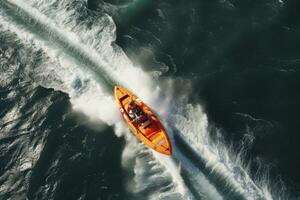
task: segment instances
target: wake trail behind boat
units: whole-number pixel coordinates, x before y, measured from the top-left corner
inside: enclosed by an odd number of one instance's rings
[[[64,41],[64,35],[60,36],[55,36],[56,33],[61,33],[56,28],[50,27],[50,28],[45,24],[38,24],[44,20],[37,20],[33,17],[37,14],[28,13],[27,11],[29,10],[28,6],[24,5],[24,6],[28,8],[24,10],[19,10],[24,7],[21,3],[22,6],[18,5],[19,6],[18,10],[21,15],[16,15],[14,14],[12,19],[15,21],[19,21],[24,20],[20,17],[26,15],[25,21],[24,19],[25,25],[28,19],[29,20],[35,20],[34,24],[30,26],[29,30],[36,34],[36,29],[41,29],[42,31],[37,32],[41,35],[37,35],[43,39],[50,39],[55,41],[55,44],[59,45],[59,47],[63,47],[72,58],[76,56],[76,62],[82,63],[82,58],[84,58],[84,61],[88,61],[88,63],[84,63],[85,68],[91,64],[93,65],[93,72],[97,72],[96,77],[99,73],[100,75],[103,72],[98,70],[99,66],[97,63],[88,57],[84,57],[88,55],[84,52],[80,52],[82,51],[76,52],[81,49],[76,47],[77,44],[71,45],[69,45],[67,41]],[[11,4],[8,4],[10,6],[6,6],[7,4],[2,4],[5,5],[7,10],[6,9],[6,13],[10,11],[9,9],[13,9],[12,8]],[[111,79],[109,82],[109,86],[112,86],[113,82]],[[23,24],[19,23],[18,25],[24,26]],[[50,36],[52,37],[48,37],[48,34],[52,35]],[[29,14],[29,19],[28,17],[26,14]],[[105,80],[107,80],[107,76],[106,75]],[[41,18],[43,17],[38,17]],[[137,156],[139,155],[138,153]]]
[[[100,56],[99,53],[83,43],[76,34],[57,27],[55,23],[46,16],[41,13],[35,8],[33,8],[20,0],[5,0],[0,2],[1,10],[15,23],[19,26],[24,27],[42,40],[46,40],[49,42],[46,44],[53,48],[61,48],[68,59],[73,59],[79,66],[89,70],[93,74],[93,78],[97,80],[100,85],[106,88],[107,93],[113,91],[113,86],[117,83],[125,80],[122,74],[117,74],[110,69],[110,62]],[[172,170],[174,180],[177,180],[178,184],[182,184],[182,178],[177,174],[182,173],[185,184],[190,191],[194,194],[195,198],[201,198],[201,194],[196,191],[196,186],[200,181],[204,181],[207,184],[209,192],[205,191],[205,187],[202,186],[202,193],[208,193],[204,196],[208,196],[216,194],[219,199],[218,192],[214,191],[214,185],[225,197],[228,190],[231,190],[233,194],[244,199],[251,199],[255,196],[261,196],[261,192],[257,186],[249,185],[257,194],[252,194],[250,198],[245,197],[246,195],[244,186],[239,185],[239,182],[235,181],[233,175],[234,172],[230,171],[221,163],[215,159],[211,159],[206,151],[200,151],[203,155],[193,151],[189,144],[181,137],[175,137],[174,142],[179,145],[174,154],[174,161],[165,161],[158,156],[157,158],[165,165],[167,170],[170,163],[173,166],[172,162],[176,161],[174,166],[179,165],[183,166],[181,172],[178,170]],[[193,173],[199,172],[199,169],[205,173],[214,184],[212,187],[209,181],[205,181],[205,176],[192,180]],[[181,126],[175,127],[180,130],[180,134],[185,135],[192,131],[195,132],[198,130],[190,130],[186,132],[186,127],[178,123]],[[151,89],[146,89],[146,97],[155,101],[156,99],[152,97],[149,92]],[[218,180],[222,180],[225,186],[217,183]],[[169,120],[170,124],[175,123],[177,120]],[[135,84],[132,88],[141,86]],[[187,185],[187,181],[193,182]],[[191,172],[187,169],[192,169],[192,172]],[[246,177],[247,180],[251,178]],[[139,80],[137,77],[137,83]]]
[[[45,16],[33,8],[29,6],[21,1],[15,1],[5,0],[0,3],[1,7],[5,9],[9,17],[20,26],[24,27],[37,36],[44,40],[51,41],[52,44],[48,43],[48,45],[56,45],[56,49],[58,47],[67,55],[72,59],[79,63],[83,67],[87,69],[91,70],[95,73],[95,77],[99,82],[102,86],[106,87],[107,91],[112,91],[114,86],[116,85],[116,82],[103,68],[109,64],[104,62],[98,58],[98,54],[80,42],[80,41],[75,34],[60,30],[54,23]]]

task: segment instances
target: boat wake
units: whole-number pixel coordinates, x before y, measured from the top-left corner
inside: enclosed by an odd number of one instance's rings
[[[208,120],[200,105],[188,105],[185,93],[177,94],[178,98],[174,100],[172,90],[176,90],[175,84],[176,80],[166,80],[158,82],[157,77],[143,71],[138,66],[134,66],[119,47],[114,43],[116,36],[116,27],[110,16],[88,11],[84,2],[77,1],[72,3],[66,1],[50,0],[29,0],[25,2],[21,0],[3,0],[0,4],[0,22],[1,30],[15,34],[23,44],[42,52],[41,64],[25,70],[26,75],[37,83],[45,87],[65,92],[69,95],[74,110],[82,112],[93,121],[114,127],[116,135],[126,137],[126,143],[122,157],[122,166],[127,173],[126,182],[126,187],[133,198],[144,197],[148,199],[156,199],[159,193],[159,199],[273,199],[264,185],[259,185],[249,177],[247,172],[242,166],[242,160],[231,154],[225,144],[218,143],[211,139],[208,127]],[[173,158],[166,157],[148,149],[134,139],[121,121],[112,96],[112,86],[117,83],[123,85],[131,89],[148,104],[157,111],[160,117],[167,127],[173,146]]]

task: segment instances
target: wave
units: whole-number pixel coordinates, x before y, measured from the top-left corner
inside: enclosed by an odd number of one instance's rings
[[[193,105],[187,104],[186,93],[182,92],[175,94],[179,98],[173,99],[176,90],[175,83],[176,79],[168,79],[158,82],[157,77],[143,71],[138,66],[134,66],[119,47],[114,42],[116,38],[116,27],[110,16],[89,11],[85,8],[85,2],[72,3],[67,1],[42,1],[32,0],[24,2],[20,0],[5,0],[0,4],[5,5],[0,10],[0,24],[9,31],[16,34],[25,43],[41,49],[49,58],[32,74],[32,69],[28,69],[28,74],[41,85],[63,91],[69,95],[74,109],[82,112],[89,117],[96,121],[100,120],[106,124],[115,126],[116,135],[129,135],[128,131],[120,122],[120,118],[114,105],[113,98],[109,91],[112,85],[118,83],[128,87],[156,110],[167,125],[174,145],[174,155],[172,159],[167,159],[163,156],[144,148],[140,144],[132,142],[132,138],[127,139],[128,144],[125,148],[123,154],[123,161],[124,169],[130,170],[133,177],[129,177],[128,181],[135,180],[134,184],[128,184],[129,189],[133,194],[138,196],[149,189],[148,194],[149,199],[154,198],[158,190],[161,194],[160,199],[166,199],[171,195],[175,198],[185,198],[197,199],[201,198],[214,199],[230,198],[243,199],[271,199],[271,193],[258,187],[243,168],[241,160],[232,160],[233,157],[226,145],[212,141],[208,128],[208,120],[200,105]],[[148,185],[140,186],[145,179],[152,179]],[[154,186],[160,184],[159,188]]]

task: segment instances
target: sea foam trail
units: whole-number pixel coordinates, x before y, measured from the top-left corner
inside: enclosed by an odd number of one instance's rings
[[[28,42],[28,43],[44,50],[50,58],[50,63],[43,63],[47,65],[42,68],[37,70],[41,72],[34,78],[40,78],[35,81],[38,81],[43,85],[47,87],[53,87],[58,90],[64,91],[70,95],[72,104],[75,109],[80,110],[90,117],[94,118],[96,120],[101,120],[109,124],[117,124],[117,121],[120,121],[119,113],[110,112],[110,116],[119,116],[115,119],[111,119],[107,117],[107,111],[111,110],[116,111],[113,99],[111,95],[107,95],[101,88],[97,82],[93,80],[93,76],[90,76],[88,72],[80,70],[80,63],[76,63],[62,52],[60,52],[59,47],[55,46],[43,41],[41,38],[38,39],[35,34],[26,33],[26,30],[15,27],[6,17],[0,16],[1,24],[6,27],[9,31],[17,34],[22,39]],[[81,80],[89,80],[87,86],[79,93],[72,88],[73,82],[78,79]],[[173,187],[177,187],[184,188],[177,178]],[[54,77],[48,77],[48,73],[52,74]],[[177,174],[174,170],[171,174]],[[165,176],[169,176],[167,172]],[[166,188],[171,190],[172,188]],[[153,194],[157,194],[154,191]],[[183,193],[178,195],[184,195]],[[179,200],[180,196],[177,196]],[[46,78],[43,77],[44,74]]]
[[[112,96],[104,91],[99,85],[92,75],[87,71],[82,69],[80,70],[79,64],[70,58],[56,46],[51,45],[47,42],[40,39],[34,34],[28,33],[26,29],[15,26],[12,21],[9,21],[10,18],[3,15],[0,10],[1,15],[0,16],[1,24],[3,29],[15,34],[25,43],[29,46],[33,46],[38,49],[41,49],[46,52],[49,59],[43,61],[42,65],[36,68],[24,69],[25,73],[30,77],[43,86],[49,88],[53,88],[68,93],[71,98],[71,102],[75,110],[85,110],[85,113],[90,116],[93,120],[102,121],[108,124],[113,124],[120,119],[115,116],[118,116],[114,105]],[[88,82],[81,87],[87,87],[78,92],[72,87],[75,79],[84,80],[88,80]],[[107,105],[104,107],[100,107],[96,105],[102,104]],[[80,92],[84,92],[86,95],[80,95]],[[94,98],[88,98],[92,96]]]
[[[116,80],[134,90],[142,99],[162,112],[161,114],[162,118],[166,118],[166,114],[170,109],[166,109],[169,99],[164,102],[158,101],[160,92],[159,87],[155,86],[153,79],[140,69],[133,67],[124,54],[120,53],[114,56],[114,49],[110,44],[114,39],[115,32],[114,28],[110,29],[113,37],[109,37],[106,48],[111,50],[102,53],[106,53],[105,56],[98,53],[98,49],[89,48],[81,37],[77,37],[78,32],[74,33],[71,29],[78,26],[77,31],[81,26],[72,21],[66,25],[62,24],[57,28],[57,24],[41,13],[37,10],[20,0],[8,0],[11,9],[18,8],[28,17],[33,19],[51,33],[62,39],[71,37],[73,41],[68,41],[70,48],[79,53],[83,57],[93,63],[96,72],[100,67],[101,73],[104,72],[109,76],[109,80]],[[254,199],[258,196],[262,196],[261,192],[258,187],[254,187],[246,184],[251,183],[251,179],[245,174],[243,176],[235,174],[232,162],[228,165],[224,164],[218,153],[215,153],[211,144],[207,130],[207,119],[203,118],[197,121],[190,120],[189,115],[199,113],[197,110],[189,109],[189,105],[183,112],[176,112],[172,114],[176,117],[168,120],[169,123],[176,124],[182,138],[188,139],[193,148],[205,162],[205,166],[209,172],[217,172],[218,176],[224,177],[228,184],[226,187],[234,187],[232,190],[244,195],[246,199]],[[88,96],[79,103],[74,102],[71,97],[72,103],[76,105],[82,105],[78,107],[85,112],[85,100],[89,100]],[[90,106],[91,110],[99,105],[94,101],[95,104]],[[248,186],[255,189],[247,191]],[[33,5],[37,1],[28,1]],[[91,91],[89,95],[95,94],[95,91]],[[206,176],[214,176],[214,173],[211,173]],[[200,115],[206,116],[201,110]],[[42,5],[42,1],[35,7]],[[66,31],[64,26],[69,27]],[[116,62],[117,58],[122,61]],[[112,101],[107,93],[108,99]],[[48,54],[49,49],[45,48]],[[126,78],[125,74],[130,76]],[[182,113],[188,116],[184,117]],[[187,159],[189,155],[185,155]],[[239,176],[235,179],[235,175]],[[104,115],[103,120],[106,120]],[[149,91],[155,91],[154,93]],[[91,86],[96,86],[96,84]],[[182,108],[183,106],[178,106]]]
[[[226,198],[233,199],[267,199],[261,190],[251,179],[239,163],[234,163],[231,159],[230,161],[231,156],[223,144],[222,147],[222,152],[220,146],[215,145],[211,140],[208,131],[208,123],[207,118],[199,105],[193,106],[188,104],[183,111],[181,108],[177,110],[176,114],[173,114],[169,120],[173,122],[173,126],[177,131],[176,137],[179,145],[186,154],[190,155],[191,161],[197,166],[206,174],[208,178]]]

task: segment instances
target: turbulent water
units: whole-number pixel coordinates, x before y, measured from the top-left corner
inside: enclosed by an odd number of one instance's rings
[[[258,1],[183,1],[159,1],[137,0],[133,1],[35,0],[1,0],[0,6],[0,199],[156,199],[211,199],[215,200],[222,199],[296,199],[299,194],[300,182],[298,169],[300,156],[297,152],[297,113],[299,106],[299,60],[297,56],[299,39],[297,15],[296,3],[272,0]],[[149,149],[135,139],[121,119],[113,98],[113,87],[117,83],[129,88],[154,109],[164,123],[172,141],[174,151],[172,157],[161,155]]]

